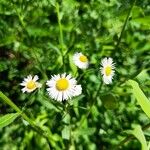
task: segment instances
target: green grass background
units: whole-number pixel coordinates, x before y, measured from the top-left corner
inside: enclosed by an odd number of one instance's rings
[[[56,2],[55,0],[0,0],[0,89],[39,126],[51,136],[52,140],[53,149],[86,150],[111,150],[120,149],[139,150],[141,146],[139,142],[135,139],[128,142],[119,147],[116,146],[128,135],[125,131],[131,129],[134,123],[143,126],[149,123],[149,119],[141,109],[131,91],[131,87],[125,83],[128,79],[132,79],[136,80],[147,97],[149,98],[150,80],[150,11],[149,0],[137,0],[134,5],[132,0],[60,0]],[[13,123],[6,127],[0,129],[0,150],[49,150],[48,145],[45,139],[38,134],[29,126],[27,122],[19,116]],[[82,95],[72,99],[67,103],[59,103],[50,99],[47,93],[45,84],[46,80],[51,78],[51,75],[64,72],[70,73],[78,79],[78,84],[81,84],[83,89]],[[112,57],[116,65],[116,71],[113,84],[109,85],[102,84],[100,91],[98,88],[102,81],[99,69],[101,59],[105,57]],[[22,94],[19,83],[29,74],[35,75],[36,73],[40,78],[40,82],[43,83],[43,88],[30,94]],[[83,71],[77,68],[72,61],[72,55],[76,52],[82,52],[87,56],[90,62],[89,68]],[[15,112],[11,107],[1,101],[0,106],[1,117],[5,114]],[[150,130],[145,130],[146,141],[150,141]],[[124,31],[122,31],[126,18],[132,6],[133,7],[130,13]],[[121,41],[118,40],[121,34]]]

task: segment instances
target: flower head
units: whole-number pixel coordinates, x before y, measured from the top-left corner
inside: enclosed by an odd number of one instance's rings
[[[77,85],[77,81],[73,78],[72,77],[70,74],[68,75],[67,76],[65,72],[64,74],[60,74],[52,76],[52,78],[51,79],[47,81],[46,85],[48,86],[47,90],[50,97],[55,100],[60,101],[71,99],[72,97],[80,95],[82,91],[81,85]]]
[[[81,53],[75,53],[73,56],[73,60],[75,65],[79,67],[80,69],[84,69],[88,68],[89,64],[88,58],[84,55]]]
[[[103,80],[105,84],[109,84],[113,82],[112,81],[114,74],[115,70],[114,72],[115,66],[114,62],[113,64],[113,59],[111,58],[104,58],[101,62],[101,68],[100,66],[101,73],[103,76]]]
[[[42,85],[36,81],[39,79],[37,75],[36,74],[33,78],[30,74],[29,76],[26,77],[28,78],[24,78],[23,82],[19,84],[22,86],[24,86],[24,88],[22,88],[22,91],[23,93],[26,92],[30,93],[31,92],[38,88],[41,88]]]

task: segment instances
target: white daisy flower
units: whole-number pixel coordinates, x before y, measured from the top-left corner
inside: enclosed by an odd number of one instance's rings
[[[74,77],[73,79],[72,76],[70,74],[68,75],[67,76],[65,72],[64,74],[60,74],[52,76],[52,78],[51,79],[47,81],[46,85],[48,86],[47,90],[50,97],[55,100],[60,101],[71,99],[73,96],[77,96],[81,94],[82,90],[81,85],[77,85],[77,82]]]
[[[101,66],[103,67],[100,67],[101,73],[103,76],[103,80],[105,84],[111,84],[112,82],[112,81],[114,74],[115,70],[114,72],[115,66],[114,62],[113,64],[113,59],[111,58],[104,58],[101,62]]]
[[[22,88],[22,92],[25,93],[23,92],[28,92],[29,93],[33,91],[37,88],[41,88],[42,84],[38,83],[37,80],[39,79],[37,75],[36,74],[33,78],[30,74],[29,76],[26,77],[28,78],[24,78],[23,82],[19,84],[22,86],[24,86],[24,88]]]
[[[84,69],[88,68],[89,64],[88,58],[84,55],[82,53],[78,53],[78,52],[74,54],[73,57],[74,64],[80,68],[80,69]]]

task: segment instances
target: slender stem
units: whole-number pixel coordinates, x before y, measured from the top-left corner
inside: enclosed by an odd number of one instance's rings
[[[82,119],[80,124],[79,127],[81,127],[84,122],[87,117],[88,119],[88,117],[90,114],[92,110],[92,108],[94,105],[97,99],[97,97],[102,86],[102,82],[100,82],[98,89],[93,99],[94,99],[93,102],[92,102],[88,112],[87,113],[83,119]]]
[[[76,108],[86,110],[88,109],[81,106],[70,106],[70,108]]]
[[[31,120],[23,111],[22,113],[22,110],[8,98],[5,94],[0,91],[0,98],[11,107],[17,112],[20,113],[20,114],[24,120],[26,120],[35,131],[39,134],[45,138],[49,146],[49,150],[50,148],[51,147],[52,147],[49,141],[50,140],[46,133],[44,132],[46,131],[44,131]]]
[[[120,43],[124,32],[126,26],[128,21],[129,17],[134,5],[135,5],[136,0],[134,0],[134,2],[132,4],[130,9],[129,10],[124,23],[120,36],[116,45],[116,48],[114,49],[118,49]]]
[[[45,79],[49,79],[48,78],[46,74],[45,72],[44,74],[44,70],[42,64],[39,60],[36,54],[36,52],[34,48],[30,48],[33,53],[34,57],[36,61],[39,65],[40,67],[40,71],[42,75]],[[13,5],[15,10],[18,16],[20,22],[22,26],[24,31],[26,32],[29,37],[30,37],[30,36],[27,30],[26,29],[26,25],[23,19],[23,18],[18,11],[18,10],[14,4]]]
[[[56,7],[56,9],[58,21],[59,29],[60,33],[60,37],[59,41],[61,46],[61,50],[63,51],[63,47],[64,43],[63,38],[63,34],[61,21],[60,14],[59,4],[57,2]]]
[[[82,72],[82,74],[80,74],[79,79],[78,77],[77,82],[79,82],[85,74],[89,73],[90,72],[94,71],[94,69],[89,69],[87,70]],[[97,71],[96,69],[95,71]]]
[[[39,60],[34,48],[31,48],[32,51],[33,49],[33,53],[36,60],[40,67],[40,68],[39,70],[46,81],[48,78],[45,72],[44,71],[42,64]]]
[[[64,44],[63,31],[61,21],[60,10],[59,3],[56,3],[56,9],[58,21],[60,36],[59,41],[61,48],[62,61],[63,65],[63,71],[65,71],[65,63],[64,56],[65,58],[64,54],[65,56],[64,49]]]

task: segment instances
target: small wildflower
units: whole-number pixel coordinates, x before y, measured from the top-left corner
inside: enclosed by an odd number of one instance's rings
[[[36,81],[39,79],[37,75],[36,74],[33,78],[30,74],[29,76],[26,77],[28,78],[24,78],[23,82],[19,84],[22,86],[24,86],[24,88],[22,88],[22,91],[23,93],[28,92],[29,93],[33,91],[38,88],[41,88],[42,85]]]
[[[103,76],[103,80],[105,84],[111,84],[112,82],[112,81],[114,74],[115,70],[114,72],[115,66],[114,62],[113,64],[113,59],[111,58],[105,58],[101,61],[101,65],[100,69],[101,73]]]
[[[47,81],[46,85],[48,86],[47,90],[50,97],[55,100],[60,101],[71,99],[72,97],[80,95],[82,91],[81,85],[77,85],[77,82],[74,77],[73,79],[72,76],[70,74],[68,75],[67,76],[65,72],[64,74],[60,74],[52,76],[52,78],[51,79]]]
[[[88,58],[84,55],[82,53],[78,53],[78,52],[73,55],[73,60],[76,66],[77,66],[81,69],[85,69],[88,68],[89,64]]]

